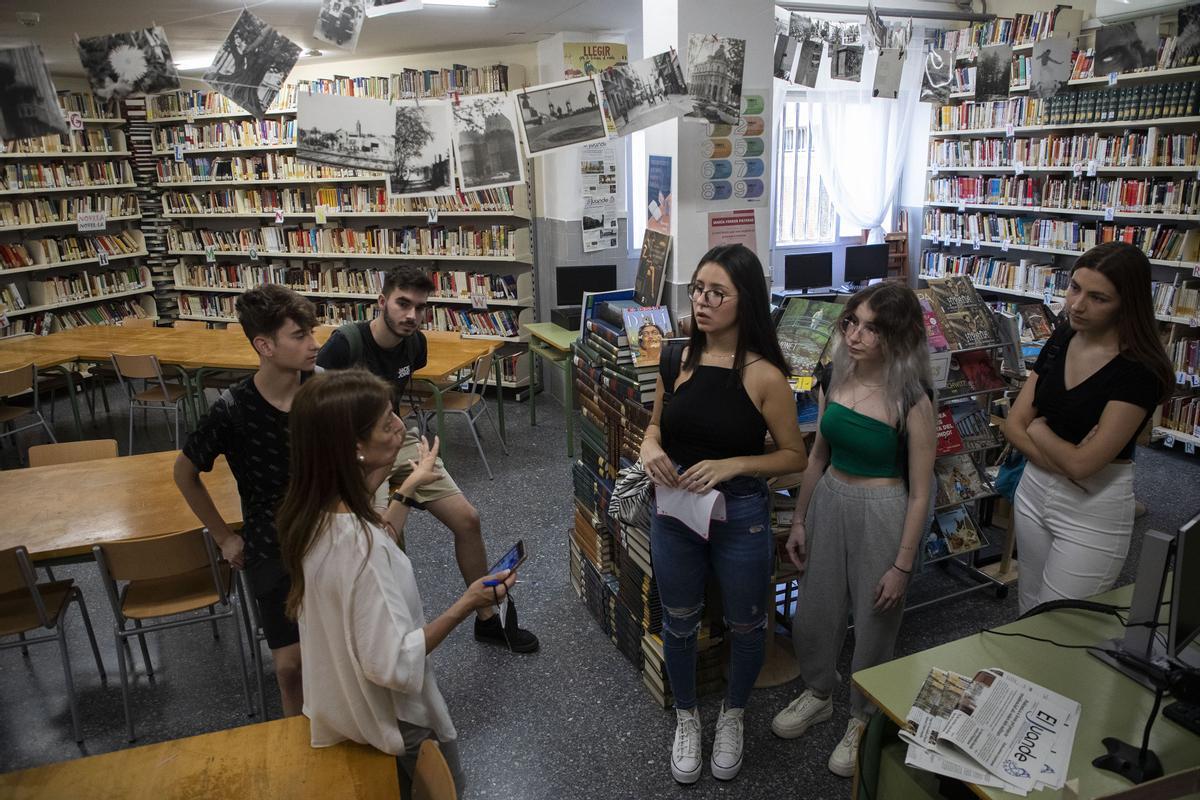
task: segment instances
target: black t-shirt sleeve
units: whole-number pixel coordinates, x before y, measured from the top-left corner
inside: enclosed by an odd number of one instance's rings
[[[231,413],[224,399],[220,398],[211,407],[209,413],[201,418],[196,428],[189,436],[183,447],[182,453],[202,472],[210,472],[217,457],[228,452],[235,435]]]
[[[352,367],[350,347],[348,342],[340,330],[334,332],[318,352],[317,364],[324,369],[344,369]]]
[[[1159,381],[1149,370],[1139,363],[1128,361],[1126,367],[1110,387],[1109,400],[1126,402],[1152,412],[1158,404],[1161,394]]]
[[[415,372],[425,367],[428,361],[428,346],[426,336],[420,331],[416,331],[416,344],[414,351],[412,366],[412,372]]]

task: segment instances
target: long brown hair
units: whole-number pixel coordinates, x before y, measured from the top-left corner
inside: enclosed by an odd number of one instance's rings
[[[340,500],[361,524],[381,524],[357,457],[356,443],[369,439],[374,425],[391,406],[391,390],[385,382],[364,370],[353,369],[324,372],[305,382],[294,398],[289,416],[290,456],[290,479],[287,492],[277,511],[276,520],[283,562],[292,579],[287,601],[287,614],[298,618],[304,594],[303,559],[327,526],[328,517]]]
[[[1159,382],[1160,400],[1167,395],[1175,380],[1173,367],[1158,336],[1151,292],[1151,266],[1147,256],[1140,248],[1125,242],[1106,242],[1093,247],[1078,258],[1071,271],[1087,268],[1098,272],[1112,283],[1120,300],[1117,324],[1120,351],[1124,356],[1144,365]]]

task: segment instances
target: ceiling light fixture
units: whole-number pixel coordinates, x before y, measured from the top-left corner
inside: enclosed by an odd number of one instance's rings
[[[460,7],[483,8],[494,8],[498,0],[423,0],[423,6],[445,6]]]
[[[189,71],[193,70],[206,69],[211,66],[214,55],[208,55],[206,56],[197,56],[181,59],[174,62],[177,69],[181,71]]]

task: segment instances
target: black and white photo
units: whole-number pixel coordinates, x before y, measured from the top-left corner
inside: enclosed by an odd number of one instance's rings
[[[1034,42],[1030,63],[1029,97],[1047,99],[1055,96],[1064,89],[1072,73],[1073,61],[1073,44],[1070,38],[1056,33],[1051,37]]]
[[[860,44],[841,44],[833,48],[832,58],[831,75],[833,79],[856,82],[860,82],[864,52],[864,47]]]
[[[935,48],[926,53],[922,79],[922,84],[920,98],[920,102],[929,102],[939,106],[948,103],[950,93],[953,58],[949,51]]]
[[[873,97],[897,99],[903,67],[904,50],[897,48],[884,47],[879,49],[873,87]]]
[[[1008,100],[1009,90],[1011,77],[1012,49],[1010,45],[995,45],[982,47],[978,54],[975,90],[975,100],[979,102],[987,101]]]
[[[599,76],[607,105],[618,135],[623,136],[682,115],[693,109],[676,51],[670,50],[644,59],[604,70]]]
[[[1158,42],[1158,16],[1148,16],[1125,22],[1102,26],[1096,31],[1094,68],[1093,73],[1096,77],[1104,77],[1114,72],[1121,73],[1146,68],[1152,68],[1156,65]]]
[[[366,0],[366,16],[373,17],[405,12],[423,10],[423,0]]]
[[[394,196],[415,196],[452,194],[454,190],[452,163],[451,109],[449,103],[444,101],[405,101],[396,105],[394,118],[395,142],[395,166],[388,176],[388,194]]]
[[[76,43],[80,58],[94,94],[102,99],[122,98],[132,94],[146,94],[180,89],[180,82],[164,30],[157,26],[135,31],[78,39]]]
[[[815,88],[816,86],[824,50],[824,42],[818,39],[806,39],[801,42],[800,52],[796,62],[795,73],[791,82],[810,88]]]
[[[0,140],[7,141],[50,134],[68,134],[68,129],[62,110],[58,104],[56,91],[40,47],[36,45],[0,49]]]
[[[276,98],[286,78],[299,58],[301,48],[253,13],[243,10],[203,78],[205,82],[256,117],[263,116]]]
[[[792,13],[775,6],[775,46],[773,56],[773,74],[775,78],[787,80],[792,73],[798,50],[799,43],[797,39],[791,36],[790,30]]]
[[[300,92],[297,96],[297,156],[299,160],[341,167],[388,172],[395,167],[395,121],[394,106],[388,101],[353,96]]]
[[[601,88],[594,75],[555,83],[541,85],[516,92],[526,151],[530,157],[541,155],[572,146],[607,139],[607,130],[600,102]]]
[[[504,93],[464,96],[452,107],[452,126],[460,190],[470,191],[524,182],[524,161],[519,138],[516,106],[511,95]]]
[[[686,121],[737,124],[740,114],[746,39],[719,35],[690,33],[689,38],[687,83],[693,109],[684,117]]]
[[[1176,47],[1176,66],[1181,67],[1200,65],[1200,2],[1178,9],[1178,29]]]
[[[323,0],[322,5],[313,34],[314,38],[350,52],[355,52],[365,16],[365,0]]]

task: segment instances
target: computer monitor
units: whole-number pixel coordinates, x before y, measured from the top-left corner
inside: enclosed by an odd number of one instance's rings
[[[578,306],[582,304],[583,294],[587,292],[613,291],[617,288],[616,264],[603,265],[559,266],[555,270],[556,306]]]
[[[824,288],[832,285],[832,252],[821,252],[817,253],[791,254],[784,257],[784,290],[800,290],[812,288]]]
[[[887,277],[888,259],[888,244],[870,244],[866,245],[848,246],[845,251],[845,262],[844,281],[848,283],[858,283],[874,279]]]
[[[1168,630],[1168,656],[1176,661],[1200,668],[1200,659],[1195,648],[1188,650],[1189,645],[1200,633],[1200,513],[1180,528],[1175,541],[1175,556]]]

